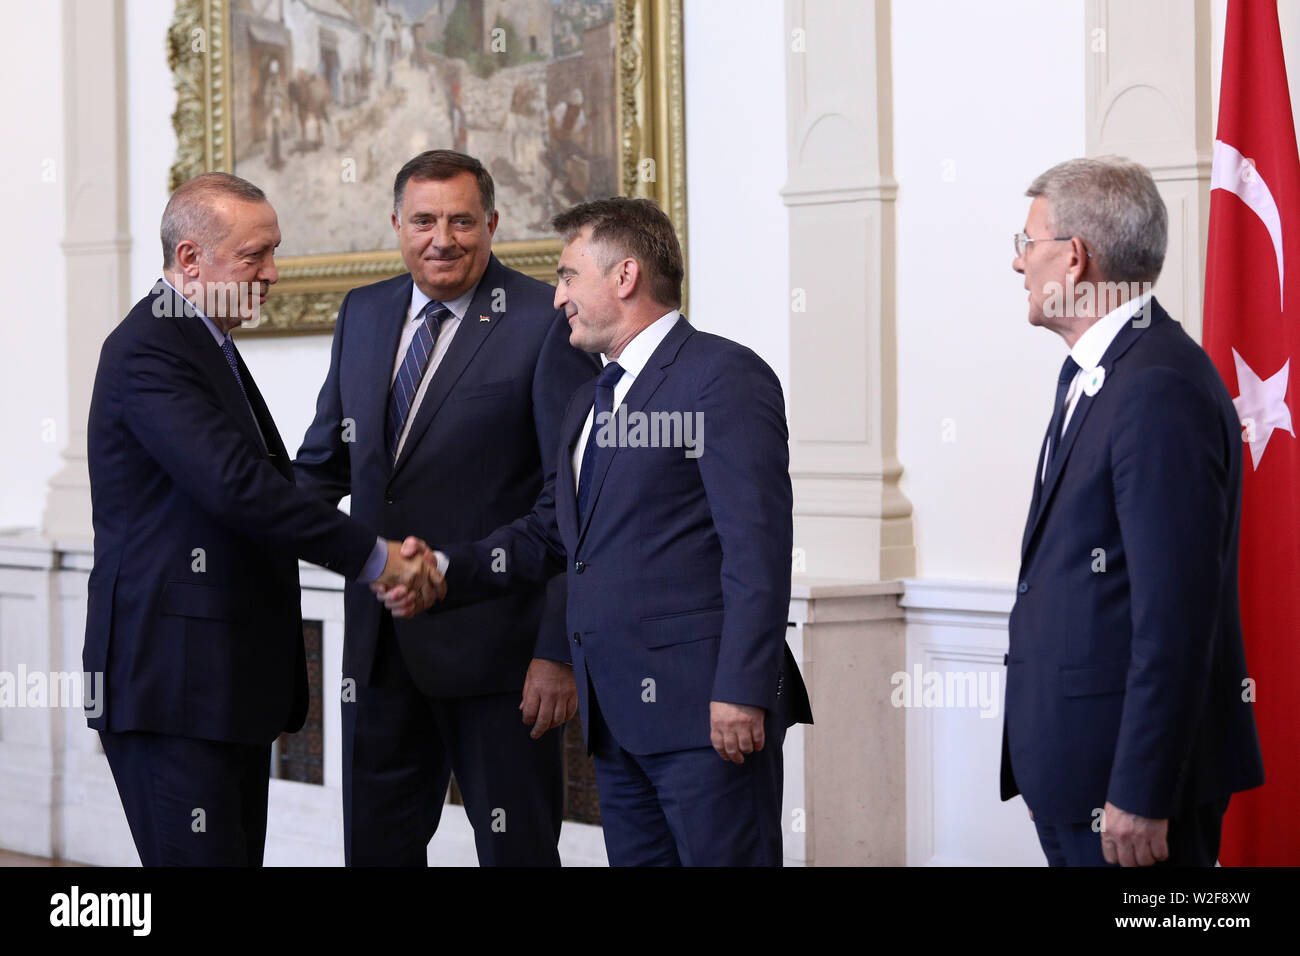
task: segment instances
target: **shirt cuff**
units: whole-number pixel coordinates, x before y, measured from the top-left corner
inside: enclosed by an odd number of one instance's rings
[[[379,537],[370,555],[357,578],[358,583],[368,584],[378,579],[383,573],[387,560],[387,543],[383,538]]]
[[[449,559],[445,553],[434,549],[434,554],[439,574],[445,576],[449,565]]]

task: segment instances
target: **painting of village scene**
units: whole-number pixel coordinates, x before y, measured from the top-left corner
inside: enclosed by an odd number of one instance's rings
[[[548,218],[579,200],[619,193],[616,136],[614,0],[234,0],[230,7],[231,94],[234,172],[264,188],[279,211],[283,256],[351,253],[396,248],[388,218],[394,174],[407,159],[426,148],[454,148],[480,157],[494,176],[500,221],[497,241],[552,238]]]

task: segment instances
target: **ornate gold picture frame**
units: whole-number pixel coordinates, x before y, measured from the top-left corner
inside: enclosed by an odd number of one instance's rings
[[[681,0],[178,0],[168,36],[168,57],[178,95],[173,121],[179,143],[169,189],[208,169],[235,172],[265,188],[279,213],[285,255],[277,258],[280,279],[253,334],[329,333],[344,291],[405,271],[391,229],[384,233],[393,177],[404,159],[424,148],[460,148],[481,158],[496,177],[502,220],[493,250],[506,265],[552,283],[561,245],[544,225],[550,214],[576,201],[613,193],[654,198],[671,217],[686,248],[685,169]],[[326,169],[344,191],[361,182],[367,192],[332,192],[325,201],[302,188],[302,182],[324,183]],[[406,120],[400,148],[385,124],[399,124]],[[413,116],[427,127],[413,138],[405,134]]]

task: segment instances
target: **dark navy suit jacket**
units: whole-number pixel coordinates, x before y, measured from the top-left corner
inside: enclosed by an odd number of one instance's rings
[[[105,674],[107,701],[103,714],[88,720],[93,729],[148,731],[195,738],[261,745],[302,726],[308,702],[297,568],[299,557],[351,577],[359,574],[375,545],[375,532],[294,486],[290,463],[272,419],[247,367],[239,363],[248,402],[207,326],[188,303],[160,280],[104,341],[91,401],[87,434],[94,531],[94,565],[89,579],[84,668]]]
[[[299,484],[334,503],[351,492],[351,514],[394,540],[413,534],[427,541],[473,540],[529,511],[554,463],[561,416],[573,389],[596,374],[598,360],[568,345],[569,328],[563,312],[553,308],[554,287],[507,268],[492,256],[447,352],[433,375],[395,465],[385,446],[386,416],[392,370],[414,283],[408,274],[350,291],[338,313],[329,372],[319,394],[316,413],[293,465]],[[419,689],[433,696],[454,697],[519,691],[533,656],[568,662],[561,578],[548,587],[544,583],[470,607],[444,608],[394,623],[404,658]],[[346,627],[343,674],[369,684],[383,609],[365,584],[350,582],[345,589]]]
[[[1147,818],[1168,818],[1264,781],[1251,703],[1243,702],[1247,672],[1236,591],[1243,448],[1238,417],[1221,379],[1204,351],[1152,300],[1149,326],[1140,316],[1124,326],[1103,356],[1104,382],[1095,396],[1081,395],[1042,485],[1037,480],[1023,541],[1017,600],[1011,614],[1002,764],[1002,799],[1022,793],[1037,823],[1087,822],[1106,801]]]
[[[543,579],[561,565],[567,568],[567,626],[584,733],[590,729],[589,683],[598,697],[602,716],[619,744],[633,754],[663,753],[710,746],[709,702],[715,700],[764,707],[785,725],[812,719],[799,669],[785,642],[790,592],[792,540],[792,501],[784,404],[780,384],[770,368],[751,350],[723,338],[696,330],[682,317],[656,349],[623,400],[627,412],[699,413],[703,418],[702,454],[694,459],[675,447],[618,447],[593,474],[587,520],[579,522],[571,456],[595,397],[592,380],[575,393],[564,416],[556,470],[531,513],[473,544],[448,547],[448,600],[462,600]]]

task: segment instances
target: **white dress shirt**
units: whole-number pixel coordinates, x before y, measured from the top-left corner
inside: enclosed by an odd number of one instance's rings
[[[1127,322],[1145,308],[1154,293],[1146,292],[1124,303],[1101,318],[1080,335],[1070,353],[1079,368],[1071,382],[1067,391],[1060,435],[1049,436],[1040,481],[1045,481],[1048,459],[1051,453],[1051,442],[1064,435],[1083,392],[1083,384],[1096,368],[1107,350]]]
[[[428,366],[416,392],[404,423],[395,454],[399,457],[431,380],[446,353],[477,288],[477,285],[452,301],[441,303],[453,314],[441,323]],[[408,349],[422,321],[420,314],[430,299],[413,283],[411,299],[408,309],[407,320],[403,327],[390,378],[390,390],[400,370]]]
[[[613,361],[602,354],[602,364],[607,365],[616,360],[625,372],[614,387],[613,408],[617,409],[652,355],[674,326],[680,316],[679,310],[674,309],[664,315],[636,335],[625,347],[618,358]],[[593,389],[591,410],[587,414],[584,425],[574,449],[572,460],[575,490],[580,483],[581,467],[585,449],[593,423],[595,410]]]

